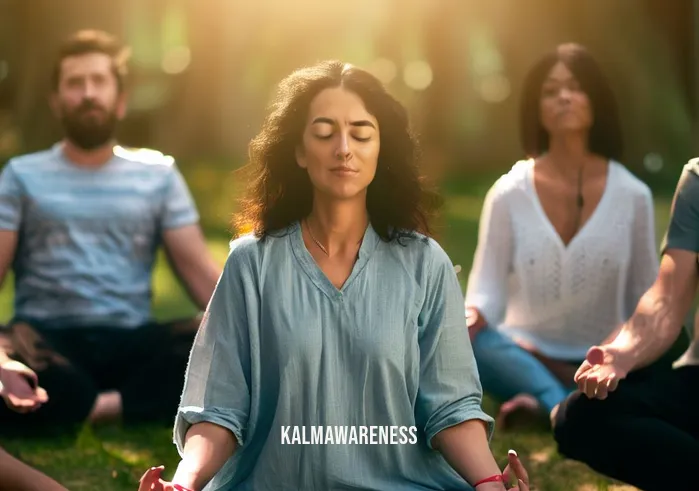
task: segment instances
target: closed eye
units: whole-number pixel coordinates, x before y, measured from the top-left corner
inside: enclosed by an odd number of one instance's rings
[[[356,135],[352,135],[352,136],[356,141],[363,142],[367,142],[371,140],[371,136],[365,137],[361,137]],[[323,135],[318,135],[320,134],[313,135],[317,138],[321,140],[328,140],[332,138],[334,134],[330,133],[331,134]]]

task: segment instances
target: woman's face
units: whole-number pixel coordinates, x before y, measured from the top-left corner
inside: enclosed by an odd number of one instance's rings
[[[367,111],[361,98],[356,94],[341,87],[322,90],[311,102],[301,144],[295,152],[298,165],[307,170],[315,191],[333,199],[346,200],[365,195],[368,187],[375,176],[380,148],[380,135],[378,121]]]
[[[562,62],[558,62],[550,71],[542,86],[540,105],[541,123],[550,135],[578,132],[587,132],[591,128],[593,121],[592,109],[587,94],[581,90],[579,83],[570,70]]]

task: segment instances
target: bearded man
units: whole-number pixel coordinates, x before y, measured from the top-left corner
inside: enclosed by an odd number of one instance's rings
[[[0,282],[11,268],[14,272],[15,294],[12,321],[0,331],[0,393],[6,404],[0,403],[0,434],[38,432],[85,422],[125,421],[171,421],[183,386],[186,363],[199,324],[195,319],[158,324],[151,315],[152,275],[157,251],[162,244],[175,271],[199,309],[205,310],[222,269],[210,256],[200,225],[198,212],[186,184],[172,158],[154,150],[128,149],[117,144],[114,132],[126,113],[127,52],[111,35],[90,29],[73,34],[60,49],[53,71],[51,107],[64,129],[65,138],[47,150],[10,159],[0,174]]]

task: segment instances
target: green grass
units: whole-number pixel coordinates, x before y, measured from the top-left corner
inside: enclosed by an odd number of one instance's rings
[[[164,464],[168,478],[179,460],[171,441],[171,427],[146,426],[137,428],[114,427],[94,429],[86,427],[78,437],[55,440],[6,440],[1,443],[9,452],[53,477],[71,490],[130,491],[137,489],[138,478],[150,466]],[[548,433],[540,430],[514,433],[497,432],[492,443],[494,454],[500,458],[505,457],[508,449],[514,447],[522,457],[538,490],[553,491],[567,491],[630,490],[634,488],[616,485],[589,470],[583,465],[562,459],[556,452],[554,442]],[[478,222],[483,196],[487,187],[481,183],[473,186],[450,185],[444,221],[438,229],[439,239],[455,263],[462,265],[461,282],[464,287],[476,243]],[[158,319],[170,319],[194,314],[196,310],[174,277],[161,255],[154,277],[154,310]],[[669,199],[656,197],[656,220],[659,240],[666,225],[669,212]],[[228,237],[211,235],[209,242],[216,257],[223,261],[227,251]],[[9,284],[0,295],[0,321],[9,319],[12,294]],[[495,414],[498,406],[487,397],[483,406],[489,414]]]

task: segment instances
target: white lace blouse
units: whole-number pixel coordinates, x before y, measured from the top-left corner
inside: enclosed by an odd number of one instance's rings
[[[566,246],[546,215],[535,191],[533,179],[533,160],[518,162],[492,186],[486,197],[481,216],[477,249],[469,278],[465,304],[479,309],[491,327],[532,344],[547,356],[557,359],[576,361],[583,359],[589,347],[600,342],[632,314],[641,296],[655,280],[659,264],[656,246],[653,200],[650,189],[618,162],[610,162],[606,187],[597,208],[570,243]]]

